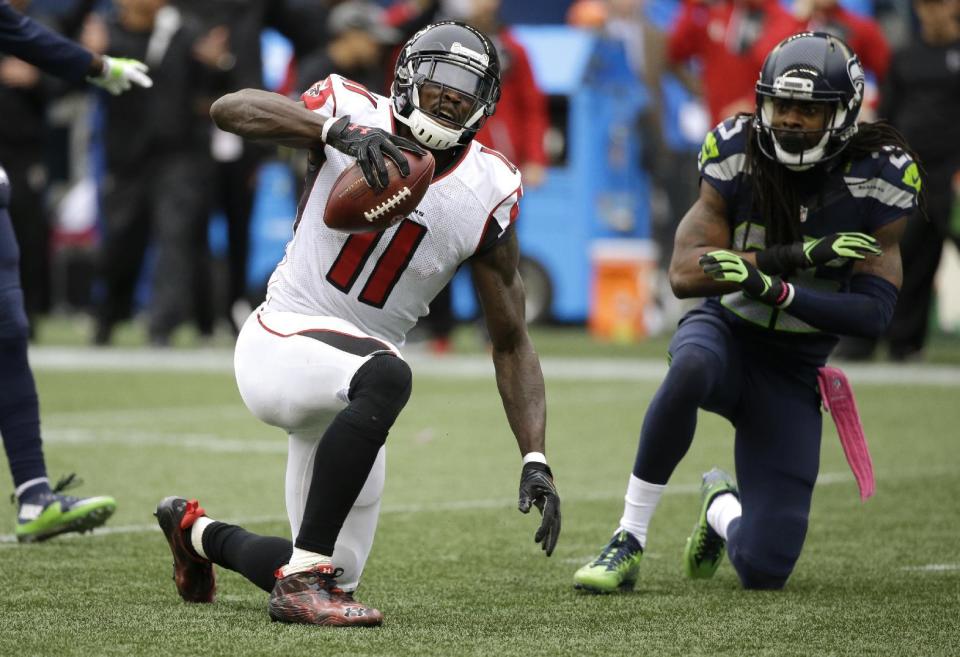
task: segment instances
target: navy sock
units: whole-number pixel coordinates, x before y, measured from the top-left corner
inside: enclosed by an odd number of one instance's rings
[[[40,434],[39,405],[34,379],[27,360],[27,338],[0,339],[0,431],[12,474],[15,489],[29,480],[47,477]],[[35,486],[29,489],[31,494],[42,491]]]

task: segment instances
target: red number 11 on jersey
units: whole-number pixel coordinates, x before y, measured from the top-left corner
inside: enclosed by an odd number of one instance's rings
[[[427,232],[427,227],[405,218],[398,226],[391,240],[375,265],[359,296],[360,302],[382,309],[387,299],[407,267]],[[326,278],[334,287],[348,294],[385,232],[353,234],[347,239],[335,261],[327,273]]]

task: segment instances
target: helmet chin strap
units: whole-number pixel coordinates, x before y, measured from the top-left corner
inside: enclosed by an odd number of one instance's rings
[[[393,112],[396,119],[407,126],[421,144],[432,150],[446,150],[460,145],[460,140],[464,132],[464,128],[454,129],[444,126],[420,110],[419,105],[419,91],[415,84],[412,89],[413,107],[408,118],[401,115],[398,111]],[[483,113],[483,107],[479,107],[466,123],[467,127],[473,126]]]
[[[403,117],[398,112],[394,112],[395,119],[408,126],[416,140],[426,147],[433,150],[446,150],[457,146],[464,130],[454,130],[441,125],[423,113],[420,109],[415,107],[411,112],[409,117]]]

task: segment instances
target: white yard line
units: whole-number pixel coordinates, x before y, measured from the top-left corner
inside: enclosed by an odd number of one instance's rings
[[[956,563],[949,564],[930,564],[919,566],[912,566],[904,567],[900,570],[918,572],[943,572],[960,571],[960,564]]]
[[[88,423],[93,426],[139,424],[147,421],[152,425],[156,424],[158,418],[169,418],[176,422],[188,422],[196,420],[212,420],[238,418],[246,420],[252,417],[237,394],[236,402],[232,404],[210,404],[160,407],[156,406],[119,409],[100,408],[96,409],[69,411],[45,412],[41,408],[43,424],[52,423],[59,424],[69,427],[74,426],[78,423]]]
[[[112,428],[99,428],[93,429],[44,427],[43,442],[50,444],[90,444],[137,447],[149,446],[173,447],[217,453],[263,453],[286,454],[288,445],[281,432],[277,432],[277,440],[241,440],[224,438],[215,434],[132,430]]]
[[[381,510],[381,514],[410,514],[514,508],[516,504],[516,499],[500,498],[481,499],[401,504],[385,504]],[[159,530],[157,524],[137,524],[133,525],[103,527],[86,536],[104,536],[116,534],[128,534],[147,533]],[[624,493],[597,492],[563,497],[566,503],[575,502],[620,500]],[[285,523],[287,519],[286,515],[258,516],[223,520],[232,524],[247,525],[258,523]],[[817,485],[834,485],[851,481],[853,476],[845,472],[821,473],[818,479]],[[664,494],[677,495],[698,495],[700,491],[700,484],[675,484],[667,487]],[[6,544],[16,544],[15,534],[0,535],[0,548]],[[81,538],[79,534],[67,534],[56,540]]]
[[[54,347],[33,347],[30,352],[31,363],[38,370],[63,371],[137,371],[232,372],[233,352],[229,349],[164,350],[138,349],[105,349]],[[546,379],[583,381],[610,380],[656,382],[661,380],[666,370],[666,361],[649,359],[575,358],[545,357],[541,359]],[[860,384],[906,384],[960,387],[960,367],[941,365],[850,364],[841,366],[853,382]],[[493,369],[489,357],[480,355],[436,357],[413,352],[408,358],[416,374],[449,379],[475,379],[493,376]]]

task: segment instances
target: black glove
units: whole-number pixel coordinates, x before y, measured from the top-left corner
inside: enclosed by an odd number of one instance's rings
[[[518,509],[523,513],[528,513],[532,505],[536,506],[542,513],[542,521],[535,535],[535,542],[540,543],[542,548],[548,557],[552,554],[556,545],[561,529],[560,497],[554,484],[550,468],[545,464],[537,462],[529,462],[523,466],[520,483]]]
[[[377,128],[350,123],[350,116],[344,116],[335,120],[328,130],[325,139],[326,144],[339,151],[356,158],[366,181],[369,186],[378,191],[384,189],[388,184],[388,175],[384,155],[394,161],[403,178],[410,174],[409,164],[400,149],[404,149],[420,155],[426,154],[425,150],[412,141]]]
[[[747,261],[736,254],[725,250],[719,250],[703,254],[698,262],[705,274],[716,280],[737,283],[746,295],[769,305],[777,305],[787,298],[786,284],[777,276],[768,276]]]
[[[818,266],[839,258],[844,258],[861,260],[870,255],[878,256],[882,253],[876,240],[868,234],[855,232],[838,232],[814,240],[770,247],[757,253],[757,265],[760,270],[768,274],[778,274],[791,273],[796,270]]]

